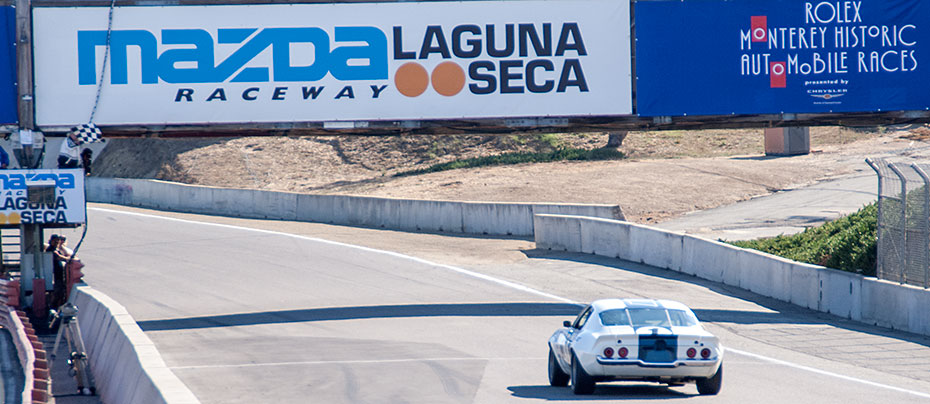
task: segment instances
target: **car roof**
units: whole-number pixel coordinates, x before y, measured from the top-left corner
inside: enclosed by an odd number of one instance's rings
[[[679,302],[670,300],[658,299],[626,298],[614,298],[612,299],[603,299],[592,302],[593,309],[600,311],[612,309],[635,308],[659,308],[666,309],[691,310],[686,306]]]

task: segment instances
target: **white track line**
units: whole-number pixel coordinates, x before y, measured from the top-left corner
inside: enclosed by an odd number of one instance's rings
[[[926,398],[930,398],[930,394],[905,389],[861,379],[843,375],[794,363],[734,349],[726,347],[724,352],[733,353],[758,359],[764,361],[776,364],[790,367],[806,371],[836,378],[844,380],[887,389]]]
[[[576,301],[541,291],[509,281],[492,277],[487,275],[448,265],[436,263],[415,257],[389,251],[381,250],[317,238],[275,231],[238,226],[198,221],[101,208],[88,208],[89,210],[151,218],[194,224],[249,231],[275,235],[279,235],[362,250],[410,260],[442,268],[540,296],[567,303],[580,304]],[[930,394],[901,388],[852,377],[751,353],[725,347],[726,351],[793,368],[849,381],[909,394],[930,399]],[[485,358],[448,358],[440,360],[488,360]],[[283,362],[279,364],[313,364],[317,362]],[[275,364],[251,364],[249,365],[232,365],[235,366],[263,366]],[[197,366],[177,367],[173,369],[184,369],[201,368]],[[346,361],[345,363],[368,363],[365,361]],[[425,359],[398,360],[399,361],[421,361]],[[336,363],[334,362],[318,362],[321,363]]]

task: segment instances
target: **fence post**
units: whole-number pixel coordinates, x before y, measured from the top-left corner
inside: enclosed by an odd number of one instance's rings
[[[882,192],[884,179],[876,164],[884,164],[884,159],[879,159],[880,163],[876,163],[870,158],[866,158],[865,161],[875,172],[878,178],[877,203],[876,234],[877,232],[876,251],[876,275],[879,279],[883,279],[884,271],[882,240],[883,237],[881,229],[882,225]]]
[[[907,265],[908,261],[907,244],[907,179],[903,173],[892,163],[888,163],[888,167],[897,175],[901,182],[901,202],[902,206],[901,213],[901,219],[902,243],[904,250],[902,257],[901,284],[907,284]]]
[[[923,193],[925,206],[930,206],[930,177],[917,163],[912,163],[911,166],[918,174],[924,182],[924,191]],[[923,269],[924,271],[924,288],[930,287],[930,265],[925,265]],[[925,239],[923,242],[923,246],[930,249],[930,239]],[[926,220],[921,223],[925,224],[930,223],[930,217],[925,217]],[[927,212],[930,212],[929,208]]]

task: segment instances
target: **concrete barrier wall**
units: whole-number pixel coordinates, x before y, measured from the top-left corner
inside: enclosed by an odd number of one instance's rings
[[[930,336],[930,290],[884,281],[846,272],[809,264],[796,262],[772,255],[719,242],[622,221],[567,215],[536,214],[534,218],[535,240],[538,248],[588,253],[617,258],[672,270],[737,287],[803,307],[871,324]]]
[[[175,404],[192,404],[200,402],[165,364],[153,343],[138,326],[135,321],[125,308],[104,294],[85,285],[78,285],[72,293],[71,301],[79,308],[78,317],[80,328],[99,396],[104,403]]]
[[[587,216],[624,220],[621,208],[616,205],[511,203],[437,201],[334,195],[301,194],[282,192],[206,187],[143,179],[122,179],[91,177],[86,180],[87,201],[184,212],[264,219],[296,220],[346,225],[395,229],[497,235],[532,236],[534,228],[533,215],[548,213]]]
[[[35,377],[34,374],[36,357],[35,353],[35,349],[30,341],[26,328],[19,315],[12,307],[2,304],[0,307],[0,325],[6,328],[10,333],[17,353],[18,361],[23,371],[23,387],[21,395],[21,402],[25,404],[32,403],[32,395]],[[33,338],[35,336],[34,331],[32,331]],[[1,395],[0,400],[5,399]]]
[[[546,215],[544,225],[540,227],[537,221],[536,229],[536,242],[537,248],[543,248],[567,251],[581,251],[583,247],[583,234],[582,222],[566,216],[552,216]],[[537,216],[535,220],[540,221],[542,216]]]

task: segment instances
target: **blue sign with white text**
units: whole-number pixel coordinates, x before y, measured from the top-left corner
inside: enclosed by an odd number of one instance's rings
[[[15,43],[15,9],[11,7],[0,7],[0,124],[14,124],[18,122],[16,97],[17,95],[16,84],[16,53],[14,45]]]
[[[930,46],[930,1],[912,0],[805,1],[791,0],[686,0],[682,1],[637,1],[635,8],[636,29],[637,113],[642,116],[660,116],[893,111],[930,109],[930,56],[920,51],[919,46]]]

